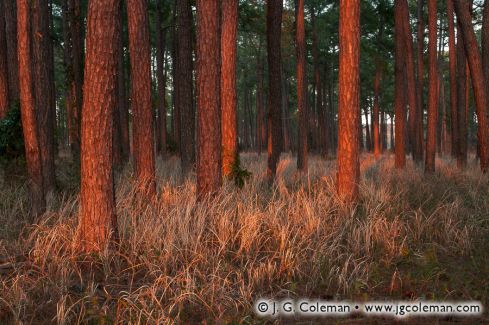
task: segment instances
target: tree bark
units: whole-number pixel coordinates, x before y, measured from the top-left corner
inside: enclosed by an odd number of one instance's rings
[[[406,109],[406,100],[404,82],[406,56],[405,47],[406,42],[405,37],[404,25],[403,21],[404,17],[402,5],[403,0],[396,0],[395,3],[395,143],[395,167],[398,169],[404,169],[406,162],[405,145]]]
[[[376,65],[376,70],[374,82],[374,95],[373,118],[373,137],[374,155],[376,159],[380,159],[379,158],[382,152],[381,151],[380,134],[379,125],[379,93],[380,83],[382,76],[382,70],[381,66],[378,61]]]
[[[162,156],[166,156],[167,141],[166,136],[167,132],[166,121],[166,84],[165,63],[165,48],[166,44],[165,39],[166,32],[162,28],[162,9],[161,7],[163,0],[157,0],[156,7],[156,32],[157,78],[157,82],[158,86],[157,90],[158,94],[158,118],[157,137],[157,147],[158,153]]]
[[[223,176],[228,177],[230,176],[237,161],[238,154],[237,119],[237,95],[236,76],[237,54],[237,35],[238,13],[238,0],[228,0],[222,2],[221,9],[221,20],[222,24],[221,35],[221,75],[220,79],[221,95],[221,113],[222,135],[222,169]]]
[[[281,114],[282,104],[282,84],[281,80],[282,76],[281,32],[283,4],[283,0],[267,0],[267,45],[269,77],[269,92],[268,101],[269,105],[268,116],[268,155],[267,176],[270,181],[275,178],[277,166],[280,159],[283,144],[282,133],[282,118]]]
[[[424,36],[425,26],[424,22],[423,11],[425,0],[418,0],[417,7],[417,83],[417,102],[418,100],[416,119],[416,129],[415,133],[416,141],[414,160],[417,163],[421,163],[423,159],[424,143],[424,96],[423,92],[424,88]]]
[[[307,91],[306,87],[307,83],[306,78],[306,54],[305,37],[304,14],[304,0],[298,0],[296,19],[296,44],[297,64],[296,68],[297,70],[297,82],[298,124],[298,143],[297,166],[298,170],[302,172],[307,172],[308,168],[308,148],[307,137],[308,123],[307,102],[306,104],[307,96]],[[315,65],[314,72],[316,76],[316,67]]]
[[[451,154],[453,158],[457,158],[459,137],[458,134],[458,128],[457,109],[458,105],[457,100],[457,58],[455,38],[454,10],[453,5],[453,0],[447,0],[448,33],[449,43],[449,67],[450,89],[450,100],[451,134]]]
[[[117,61],[117,108],[119,128],[119,138],[121,159],[121,163],[125,162],[129,159],[130,153],[129,117],[127,96],[126,83],[126,70],[125,65],[124,40],[125,32],[124,34],[123,16],[124,6],[122,0],[120,3],[120,15],[117,19],[117,23],[120,28],[118,31],[119,34],[117,38],[117,46],[118,54],[116,59]]]
[[[456,0],[454,2],[456,12],[459,19],[465,50],[468,60],[472,82],[478,122],[478,133],[480,160],[481,169],[485,174],[489,169],[489,120],[487,104],[487,88],[483,70],[481,55],[479,51],[476,36],[473,29],[469,3],[464,1]]]
[[[31,49],[32,44],[31,35],[31,21],[30,17],[31,11],[30,5],[27,0],[17,0],[17,15],[18,49],[18,62],[20,62],[18,74],[19,78],[21,115],[24,139],[27,167],[29,179],[29,184],[31,207],[31,213],[34,218],[45,212],[45,206],[42,166],[38,128],[34,94],[32,73],[31,68],[32,64],[31,57],[32,56]]]
[[[54,84],[50,74],[52,61],[50,55],[52,44],[49,28],[50,16],[49,6],[47,1],[37,0],[32,1],[31,21],[32,35],[32,49],[34,76],[34,95],[35,97],[38,117],[39,135],[43,176],[43,181],[44,191],[47,193],[55,190],[56,186],[55,175],[55,141],[54,137],[56,116],[54,107],[51,96],[53,93]]]
[[[9,109],[9,100],[8,77],[8,59],[6,36],[5,24],[4,15],[0,14],[0,120],[4,119]],[[4,3],[2,0],[0,3],[0,13],[5,13],[4,12]]]
[[[198,121],[197,144],[197,197],[200,201],[207,196],[216,193],[221,186],[222,178],[221,134],[220,105],[220,51],[219,0],[197,0],[197,90]]]
[[[8,0],[10,1],[3,1],[5,14],[5,27],[8,61],[7,59],[8,71],[9,100],[13,103],[19,102],[19,69],[17,49],[18,49],[17,42],[17,10],[16,1]]]
[[[468,89],[467,80],[467,62],[462,34],[458,31],[457,36],[457,56],[456,60],[457,66],[457,124],[458,135],[457,162],[457,166],[461,169],[465,168],[467,161],[467,116],[466,112],[467,96],[467,87]],[[458,30],[460,30],[460,25],[458,22]],[[459,21],[458,16],[457,19]]]
[[[339,52],[339,80],[338,129],[338,173],[337,188],[339,196],[347,202],[351,202],[357,199],[359,190],[358,186],[360,178],[359,157],[359,138],[358,121],[360,113],[359,100],[359,91],[360,81],[359,77],[360,45],[360,0],[340,0]]]
[[[129,35],[129,44],[131,67],[131,105],[133,116],[133,146],[134,166],[135,174],[139,184],[140,190],[149,197],[153,197],[156,193],[155,172],[153,113],[151,103],[151,63],[150,42],[147,0],[127,0],[127,11]]]
[[[179,114],[180,135],[182,171],[185,175],[192,169],[195,162],[195,115],[193,101],[193,81],[192,72],[193,68],[192,53],[193,44],[192,37],[192,14],[190,0],[177,0],[177,50],[176,73],[179,74],[176,85],[178,89],[176,91],[178,98],[176,103],[178,106],[177,110]]]
[[[112,163],[112,112],[116,104],[116,74],[117,32],[116,23],[119,1],[115,0],[89,1],[87,26],[86,57],[84,87],[85,93],[83,102],[81,128],[81,207],[79,217],[79,229],[80,249],[85,252],[98,252],[102,250],[113,240],[117,239],[117,223]]]

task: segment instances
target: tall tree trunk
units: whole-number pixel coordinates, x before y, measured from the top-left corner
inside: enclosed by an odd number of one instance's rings
[[[197,0],[197,95],[198,118],[197,145],[197,199],[203,199],[208,195],[212,195],[220,188],[222,180],[220,100],[220,30],[219,22],[220,18],[218,0]]]
[[[129,35],[129,46],[131,66],[131,105],[133,116],[133,138],[134,168],[140,190],[145,193],[148,197],[152,197],[156,194],[155,173],[153,114],[151,102],[151,64],[150,42],[147,0],[127,0],[127,11]]]
[[[172,40],[172,74],[173,78],[172,109],[172,117],[171,124],[173,141],[175,141],[176,151],[179,155],[181,154],[180,131],[180,106],[178,102],[179,98],[180,80],[181,73],[179,71],[177,67],[179,61],[178,44],[177,24],[179,23],[177,16],[178,0],[174,0],[173,15]]]
[[[365,107],[364,112],[365,117],[366,121],[365,130],[366,128],[366,142],[365,149],[368,151],[372,150],[371,149],[371,137],[369,124],[368,119],[369,114],[368,113],[368,107]]]
[[[458,144],[459,140],[458,131],[457,106],[458,108],[457,99],[457,58],[455,38],[454,10],[453,5],[453,0],[447,0],[448,33],[449,43],[449,67],[450,89],[450,109],[451,131],[451,154],[454,159],[458,156]]]
[[[417,5],[417,76],[417,102],[416,127],[415,135],[417,144],[415,147],[416,149],[414,157],[415,162],[421,163],[423,159],[424,139],[424,96],[423,92],[424,88],[424,35],[425,27],[423,11],[425,0],[418,0]]]
[[[267,175],[270,181],[275,178],[277,166],[280,159],[283,144],[282,133],[282,119],[281,115],[282,103],[282,84],[281,80],[282,76],[281,35],[282,16],[283,6],[283,0],[267,0],[267,48],[268,58],[269,80],[269,92],[268,101],[269,105],[268,116],[268,158]]]
[[[161,8],[163,0],[157,0],[156,9],[156,33],[157,77],[158,106],[157,133],[156,137],[157,139],[157,148],[159,155],[166,156],[167,141],[166,136],[167,131],[166,124],[166,84],[165,63],[166,31],[162,29],[162,17],[163,13]]]
[[[125,31],[123,21],[124,4],[122,0],[120,0],[121,14],[117,19],[117,23],[120,28],[118,32],[120,33],[117,38],[118,43],[117,46],[118,53],[117,58],[117,102],[119,117],[120,135],[121,157],[122,161],[126,162],[131,154],[130,149],[129,118],[127,93],[126,84],[125,52],[124,50],[125,46]]]
[[[261,155],[262,148],[264,141],[263,142],[264,126],[264,81],[263,72],[264,68],[263,65],[263,61],[261,51],[261,38],[260,40],[259,48],[257,58],[257,93],[256,98],[257,104],[256,102],[257,114],[256,133],[258,155]]]
[[[180,118],[179,125],[183,127],[180,128],[181,157],[183,174],[187,174],[191,170],[195,161],[195,115],[193,101],[193,79],[192,72],[193,68],[192,53],[193,44],[192,37],[192,10],[189,0],[177,0],[177,54],[176,71],[179,75],[177,85],[177,92],[178,98],[177,102]]]
[[[476,36],[473,29],[469,3],[459,0],[454,1],[457,16],[461,19],[459,21],[465,49],[468,60],[476,105],[476,110],[478,122],[478,133],[480,160],[481,169],[485,174],[489,169],[489,120],[487,104],[487,90],[486,81],[484,76],[481,55],[478,48]]]
[[[338,126],[338,178],[337,183],[339,196],[343,198],[346,202],[351,202],[357,199],[359,190],[358,185],[360,179],[359,148],[358,144],[359,140],[358,120],[360,113],[359,101],[360,81],[359,77],[360,49],[360,0],[340,0],[339,48],[339,98],[338,111],[339,117]]]
[[[376,64],[376,70],[374,84],[374,96],[373,119],[373,137],[374,155],[377,160],[380,156],[381,152],[381,144],[379,131],[379,93],[380,83],[382,76],[382,68],[379,61]]]
[[[6,116],[9,106],[8,74],[8,58],[6,37],[5,22],[4,15],[0,14],[0,120],[2,120]],[[4,2],[2,0],[0,3],[0,13],[3,13],[5,12],[4,6]]]
[[[465,54],[464,41],[461,33],[457,32],[457,56],[456,60],[457,64],[457,122],[458,137],[457,160],[457,164],[460,169],[465,168],[467,161],[467,112],[466,108],[467,104],[467,90],[468,86],[467,79],[468,78],[467,71],[467,59]],[[460,30],[459,18],[457,16],[458,24],[458,30]]]
[[[9,96],[9,100],[13,103],[19,102],[19,69],[17,49],[18,49],[17,40],[17,14],[16,1],[10,0],[8,1],[3,1],[5,17],[5,28],[7,51],[8,78]]]
[[[21,113],[22,124],[24,137],[25,148],[27,167],[29,178],[29,184],[31,207],[31,213],[34,218],[45,212],[45,203],[43,181],[42,165],[39,136],[38,131],[37,116],[33,86],[33,80],[31,68],[32,64],[31,59],[31,49],[32,45],[31,36],[31,21],[30,17],[31,9],[28,0],[17,0],[17,15],[18,49],[18,62],[20,62],[18,74],[19,78]]]
[[[116,30],[117,40],[117,53],[115,57],[117,61],[117,74],[116,78],[117,82],[116,85],[117,103],[114,107],[112,114],[112,122],[113,136],[112,134],[113,161],[114,167],[120,167],[125,159],[123,145],[123,127],[121,119],[122,110],[126,109],[125,104],[125,88],[123,84],[124,80],[124,69],[120,70],[119,66],[124,50],[123,46],[120,46],[123,35],[123,22],[122,18],[123,10],[123,2],[120,0],[117,10]],[[120,87],[124,87],[121,91]]]
[[[39,135],[41,154],[44,191],[47,193],[55,190],[56,186],[54,161],[55,157],[55,141],[54,136],[56,116],[55,115],[55,109],[51,97],[54,85],[51,78],[50,73],[52,62],[50,55],[52,44],[49,30],[50,14],[48,2],[40,0],[34,0],[32,3],[31,20],[32,24],[32,49],[34,73],[34,90],[38,117],[39,129]]]
[[[425,170],[427,173],[431,173],[435,171],[436,139],[437,128],[438,110],[437,85],[438,74],[437,69],[437,5],[436,0],[428,0],[428,14],[429,44],[428,48],[429,52],[429,79],[428,112],[427,140],[426,147],[426,151]]]
[[[237,35],[238,13],[238,0],[222,1],[221,10],[221,20],[222,24],[221,35],[221,85],[221,110],[222,138],[222,169],[223,176],[228,177],[230,176],[235,165],[238,154],[237,119],[237,95],[236,76],[237,54]]]
[[[307,96],[307,91],[306,87],[307,83],[306,78],[306,54],[305,37],[304,14],[304,0],[298,0],[296,19],[296,41],[297,63],[297,91],[298,113],[298,144],[297,165],[298,171],[307,172],[308,168],[308,150],[307,135],[308,125],[307,103],[306,104]],[[314,73],[316,74],[316,67],[315,65]]]
[[[418,111],[417,104],[418,106],[416,77],[415,72],[416,69],[414,60],[413,39],[410,22],[409,13],[409,9],[407,0],[401,0],[400,3],[402,14],[402,20],[405,44],[406,65],[408,92],[409,116],[409,141],[411,148],[411,152],[413,156],[413,160],[416,153],[417,147],[416,134],[416,122],[417,118],[416,115]]]
[[[103,0],[101,1],[90,1],[88,11],[85,76],[84,85],[85,92],[81,125],[81,207],[79,217],[79,235],[81,243],[81,249],[86,252],[97,252],[103,250],[112,240],[117,239],[117,223],[112,163],[112,111],[116,104],[116,74],[117,32],[116,23],[119,0]]]
[[[404,139],[406,123],[406,100],[404,82],[406,56],[405,47],[405,35],[403,19],[403,11],[402,4],[403,0],[395,0],[395,125],[395,166],[399,169],[403,169],[406,163],[405,150],[405,137]]]

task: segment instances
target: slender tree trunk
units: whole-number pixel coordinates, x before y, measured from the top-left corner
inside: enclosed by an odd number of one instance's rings
[[[177,92],[178,98],[177,102],[180,121],[180,134],[182,170],[185,175],[192,169],[195,162],[195,116],[193,100],[193,80],[192,73],[193,69],[192,50],[193,46],[192,35],[192,14],[190,0],[177,0],[177,52],[176,73],[179,74],[177,85]]]
[[[4,6],[4,2],[2,0],[0,3],[0,121],[7,115],[9,104],[8,75],[8,58],[6,37],[5,22],[3,13],[5,12]]]
[[[368,119],[369,114],[368,113],[368,107],[365,107],[364,112],[365,117],[366,121],[365,130],[366,128],[366,142],[365,149],[368,151],[372,150],[371,149],[371,137],[369,124]]]
[[[154,139],[153,114],[151,103],[151,69],[150,65],[151,61],[147,0],[127,0],[127,11],[129,34],[129,45],[131,65],[131,105],[133,116],[133,137],[134,169],[141,191],[145,193],[148,197],[152,197],[156,194],[155,175]]]
[[[84,87],[85,92],[81,128],[81,207],[79,217],[79,235],[81,243],[81,249],[86,252],[97,252],[103,250],[112,240],[117,239],[117,223],[112,163],[112,111],[116,104],[116,74],[117,32],[116,23],[119,1],[115,0],[89,1],[87,29],[87,45]]]
[[[457,59],[455,37],[454,11],[453,4],[453,0],[447,0],[448,33],[449,43],[449,66],[450,88],[450,106],[451,128],[451,154],[454,159],[458,156],[458,144],[459,140],[458,131],[457,106],[458,108],[457,99]]]
[[[220,100],[220,51],[219,0],[197,0],[197,90],[198,97],[197,102],[198,112],[197,165],[197,199],[203,199],[208,195],[212,195],[220,188],[222,180]]]
[[[263,63],[261,51],[261,41],[260,39],[259,49],[257,57],[257,92],[256,99],[257,103],[256,104],[257,112],[256,135],[258,155],[261,156],[262,147],[264,142],[263,140],[264,118],[263,119],[264,113],[264,99],[263,101],[264,94],[263,67]]]
[[[469,4],[465,1],[455,0],[454,2],[457,15],[460,19],[459,21],[465,49],[468,60],[476,105],[476,110],[478,122],[478,135],[481,170],[485,173],[489,170],[489,119],[487,105],[487,90],[486,81],[484,76],[481,55],[479,51],[476,36],[473,29]]]
[[[395,148],[395,166],[399,169],[403,169],[406,163],[405,152],[405,141],[404,137],[405,133],[406,119],[406,101],[404,82],[406,56],[405,47],[405,36],[403,20],[403,11],[402,4],[403,0],[396,0],[395,3],[395,118],[395,139],[396,143]]]
[[[416,126],[415,136],[416,138],[415,155],[413,156],[416,163],[421,163],[423,159],[424,139],[424,96],[423,92],[424,88],[424,35],[425,27],[423,11],[425,0],[418,0],[417,5],[417,81],[417,97],[418,105],[417,103]]]
[[[31,52],[32,43],[31,38],[31,18],[30,20],[31,9],[28,0],[17,0],[17,17],[18,47],[18,62],[20,62],[18,74],[19,78],[21,113],[22,124],[24,137],[27,167],[29,178],[29,184],[31,207],[31,213],[34,218],[45,212],[45,203],[43,181],[42,164],[38,131],[37,115],[34,96],[32,71]]]
[[[338,195],[348,202],[357,200],[359,190],[358,185],[360,179],[359,152],[358,144],[359,140],[358,127],[358,121],[360,113],[359,100],[360,83],[359,76],[360,46],[360,0],[340,0],[339,55],[339,99],[338,110],[339,116],[338,127]]]
[[[19,101],[19,69],[17,49],[18,49],[17,42],[17,13],[18,15],[16,1],[9,0],[7,1],[3,1],[5,16],[5,29],[7,52],[8,77],[9,99],[13,104]]]
[[[428,21],[429,37],[429,88],[428,115],[427,138],[426,149],[425,172],[430,173],[435,171],[436,139],[438,112],[437,81],[438,78],[437,65],[437,5],[436,0],[428,0],[428,7],[429,17]]]
[[[298,144],[297,167],[300,172],[307,172],[308,168],[308,154],[307,131],[308,130],[307,123],[308,119],[306,97],[307,99],[306,78],[306,54],[305,37],[304,14],[304,0],[298,0],[296,20],[296,41],[297,63],[297,90],[298,112]],[[316,65],[315,67],[315,75],[316,73]]]
[[[457,64],[457,122],[458,137],[457,160],[457,164],[460,169],[465,168],[467,161],[467,116],[466,112],[467,100],[467,90],[468,86],[467,79],[467,62],[464,46],[464,41],[461,33],[457,32],[457,56],[456,60]],[[460,25],[458,25],[458,30],[460,30]]]
[[[175,142],[176,148],[177,153],[181,156],[180,129],[180,106],[178,100],[179,100],[180,78],[181,74],[178,70],[177,66],[179,63],[178,43],[177,24],[179,24],[177,17],[178,0],[174,0],[173,16],[172,39],[172,69],[173,83],[172,106],[173,107],[172,114],[172,131],[173,141]]]
[[[382,76],[382,70],[381,66],[379,62],[377,62],[376,67],[376,71],[374,83],[374,96],[373,119],[373,133],[374,155],[377,160],[381,153],[381,144],[379,131],[379,93],[380,83]]]
[[[165,59],[166,33],[162,28],[162,17],[163,13],[161,8],[163,0],[157,0],[156,21],[156,42],[157,50],[156,48],[157,58],[157,81],[158,86],[157,90],[158,94],[158,118],[157,137],[157,148],[159,155],[166,156],[167,141],[166,136],[167,132],[166,121],[166,84],[165,63]]]
[[[54,136],[56,116],[55,115],[55,108],[52,104],[52,87],[54,87],[50,75],[50,71],[52,62],[50,58],[50,47],[52,47],[51,38],[49,30],[50,14],[48,3],[47,1],[35,0],[32,3],[31,19],[32,27],[32,49],[34,73],[34,90],[38,117],[39,129],[39,135],[43,176],[43,181],[44,191],[47,193],[55,190],[56,186],[54,161],[55,157],[55,143]]]
[[[268,100],[269,104],[268,117],[268,160],[267,175],[270,180],[275,178],[277,166],[280,159],[283,144],[282,133],[282,119],[281,115],[282,99],[282,84],[281,80],[282,76],[281,35],[282,16],[283,6],[283,0],[267,0],[267,46],[268,58],[269,80],[269,93]]]
[[[222,143],[222,169],[223,176],[228,177],[230,176],[235,165],[238,154],[237,119],[237,95],[236,76],[237,54],[237,35],[238,13],[238,0],[222,1],[221,10],[221,20],[222,24],[221,35],[221,85],[221,105]]]

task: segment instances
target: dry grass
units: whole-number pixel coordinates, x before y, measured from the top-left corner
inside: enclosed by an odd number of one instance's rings
[[[335,196],[334,183],[335,162],[312,158],[309,175],[296,175],[294,158],[285,155],[280,163],[277,185],[270,189],[264,179],[265,157],[259,159],[253,154],[244,154],[241,161],[254,175],[241,191],[227,183],[214,200],[196,204],[194,179],[182,181],[179,175],[178,159],[173,158],[158,164],[159,199],[157,204],[143,204],[136,199],[128,169],[117,176],[117,204],[121,241],[117,251],[97,256],[78,256],[73,245],[77,219],[78,198],[72,172],[63,165],[58,176],[64,190],[49,199],[49,212],[35,225],[25,226],[28,208],[25,187],[0,180],[0,221],[4,226],[0,231],[0,317],[0,323],[32,324],[49,323],[137,324],[192,323],[216,320],[238,323],[258,323],[251,309],[255,298],[262,296],[277,297],[312,297],[366,300],[376,298],[475,299],[489,303],[489,183],[474,164],[465,172],[458,172],[451,161],[438,161],[438,173],[425,179],[422,171],[411,165],[403,172],[394,171],[392,158],[387,156],[377,163],[370,154],[362,158],[361,202],[355,206],[343,206]]]

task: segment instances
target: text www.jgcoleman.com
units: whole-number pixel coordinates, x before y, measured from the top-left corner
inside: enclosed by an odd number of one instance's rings
[[[402,301],[394,302],[378,302],[378,301],[358,303],[347,301],[334,301],[312,300],[274,300],[261,298],[257,300],[254,305],[255,313],[260,317],[346,317],[356,314],[360,314],[366,316],[380,316],[405,317],[413,316],[440,317],[450,316],[471,317],[481,316],[483,312],[483,307],[481,303],[476,301],[463,302]]]

